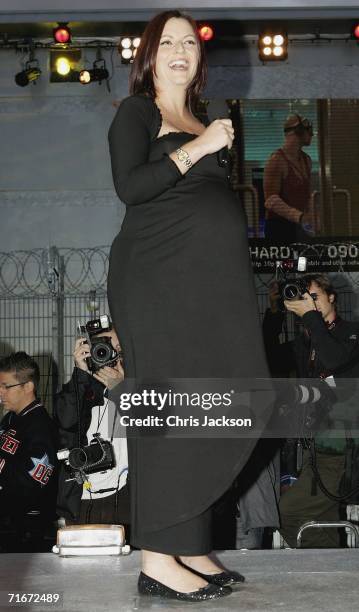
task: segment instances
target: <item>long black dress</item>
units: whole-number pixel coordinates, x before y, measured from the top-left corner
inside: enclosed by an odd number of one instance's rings
[[[124,351],[126,377],[158,379],[173,378],[235,378],[268,375],[262,343],[254,285],[248,250],[245,215],[228,184],[225,169],[218,166],[216,154],[205,156],[183,176],[168,155],[196,135],[175,131],[157,138],[161,125],[161,114],[152,99],[138,95],[128,97],[121,103],[110,129],[109,140],[114,184],[119,197],[127,206],[125,220],[111,248],[108,288],[110,311]],[[254,439],[171,439],[146,438],[129,440],[129,465],[132,513],[132,543],[140,547],[176,554],[196,554],[182,549],[179,541],[177,550],[166,550],[152,543],[150,535],[194,518],[207,510],[228,488],[247,460],[255,444]]]

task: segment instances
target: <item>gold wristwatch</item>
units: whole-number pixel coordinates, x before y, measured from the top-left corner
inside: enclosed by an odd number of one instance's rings
[[[175,152],[179,161],[185,165],[188,169],[192,167],[192,165],[193,165],[188,153],[184,150],[182,148],[178,148]]]

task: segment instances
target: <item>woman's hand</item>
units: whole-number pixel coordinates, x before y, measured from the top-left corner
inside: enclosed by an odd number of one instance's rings
[[[88,344],[84,338],[80,338],[76,340],[73,355],[76,366],[80,369],[86,372],[90,372],[89,371],[86,361],[86,358],[90,356],[90,349]]]
[[[217,119],[208,126],[201,135],[184,144],[180,147],[187,153],[192,164],[196,163],[203,157],[207,155],[218,151],[225,147],[232,147],[234,136],[234,131],[231,119]],[[189,166],[178,159],[176,151],[169,156],[175,163],[182,174],[184,174],[189,170]]]
[[[232,126],[232,121],[229,119],[217,119],[212,122],[196,140],[201,146],[205,154],[210,154],[218,151],[225,147],[231,148],[233,143],[234,135],[234,129]]]

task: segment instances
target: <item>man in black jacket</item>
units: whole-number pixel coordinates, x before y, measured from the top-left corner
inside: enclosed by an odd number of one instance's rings
[[[55,425],[37,396],[37,389],[40,377],[37,363],[24,352],[16,352],[0,360],[0,399],[6,413],[0,424],[0,517],[13,519],[15,525],[20,524],[28,512],[34,510],[40,512],[44,520],[55,517],[57,474],[57,434]]]
[[[336,311],[336,294],[327,276],[323,274],[309,274],[304,277],[308,291],[301,300],[284,301],[286,309],[301,318],[304,328],[294,341],[280,344],[279,337],[282,330],[284,315],[278,308],[278,287],[275,283],[270,290],[270,308],[266,311],[263,325],[264,337],[271,372],[274,377],[288,377],[293,370],[299,378],[320,378],[333,385],[338,377],[355,378],[359,376],[359,323],[341,320]],[[338,520],[340,507],[338,502],[332,500],[322,492],[312,471],[310,453],[308,449],[304,449],[302,467],[298,480],[282,496],[280,502],[281,532],[286,542],[292,547],[296,546],[297,533],[302,524],[309,520],[323,521]],[[317,464],[318,470],[324,484],[329,491],[337,495],[344,468],[344,450],[347,442],[344,437],[340,439],[328,438],[323,434],[315,438]],[[303,533],[303,546],[312,547],[333,547],[339,545],[339,536],[335,529],[310,529]]]
[[[57,504],[58,514],[66,519],[66,524],[76,523],[129,524],[129,497],[126,483],[127,471],[127,445],[124,431],[122,439],[115,436],[116,416],[115,406],[107,399],[107,389],[111,389],[123,380],[124,374],[120,358],[112,367],[106,366],[101,368],[93,375],[89,370],[86,359],[90,356],[90,348],[84,338],[76,340],[73,354],[75,366],[71,379],[55,397],[54,417],[59,429],[61,448],[73,449],[88,445],[95,433],[100,433],[102,439],[109,440],[113,446],[116,464],[113,468],[88,475],[86,482],[82,484],[71,478],[71,474],[65,463],[60,466],[59,488]],[[114,330],[110,330],[96,334],[96,338],[105,337],[110,338],[112,346],[118,353],[120,349],[118,338]]]

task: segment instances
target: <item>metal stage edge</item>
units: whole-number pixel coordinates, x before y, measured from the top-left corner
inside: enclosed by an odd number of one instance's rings
[[[136,586],[141,554],[137,550],[128,556],[116,557],[92,557],[60,558],[53,553],[33,554],[0,554],[0,589],[1,593],[0,612],[21,609],[28,611],[62,610],[66,612],[127,612],[137,610],[183,610],[194,609],[201,612],[236,610],[243,612],[275,612],[279,611],[290,612],[349,612],[358,610],[359,592],[359,549],[346,549],[300,550],[296,549],[223,551],[217,553],[219,560],[228,568],[238,570],[246,576],[246,582],[229,596],[217,601],[191,604],[138,596]],[[29,605],[13,605],[6,602],[7,593],[59,593],[62,599],[61,604],[40,603]]]

